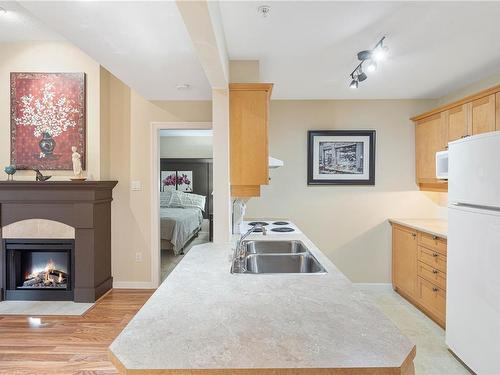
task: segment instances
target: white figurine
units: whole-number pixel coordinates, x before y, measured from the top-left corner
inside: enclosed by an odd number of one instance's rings
[[[73,153],[72,154],[73,172],[75,177],[78,178],[82,178],[82,171],[81,156],[77,151],[77,147],[73,146],[72,145],[71,149]]]

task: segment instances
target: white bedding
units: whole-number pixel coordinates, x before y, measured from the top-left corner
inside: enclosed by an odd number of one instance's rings
[[[177,255],[181,253],[184,246],[191,238],[195,234],[200,230],[203,219],[202,211],[198,208],[182,208],[160,207],[160,218],[161,226],[160,231],[162,240],[169,241],[172,245],[174,253]]]

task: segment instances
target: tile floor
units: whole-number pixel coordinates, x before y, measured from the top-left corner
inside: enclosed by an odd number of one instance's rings
[[[181,260],[189,251],[193,246],[198,245],[209,242],[208,223],[208,219],[203,221],[202,228],[197,237],[191,240],[185,247],[183,255],[174,255],[172,250],[161,250],[161,279],[163,282],[166,278],[173,270]]]
[[[95,304],[93,303],[77,303],[70,301],[4,301],[0,303],[0,315],[15,315],[44,316],[81,316]]]
[[[375,304],[378,308],[388,316],[409,339],[416,345],[417,351],[415,362],[416,375],[470,375],[470,372],[458,362],[452,354],[447,349],[444,330],[426,316],[416,308],[388,287],[378,288],[358,286]]]

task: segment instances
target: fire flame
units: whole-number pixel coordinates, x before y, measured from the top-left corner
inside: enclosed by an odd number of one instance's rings
[[[62,273],[59,273],[58,282],[58,283],[62,283],[63,279],[62,277]]]

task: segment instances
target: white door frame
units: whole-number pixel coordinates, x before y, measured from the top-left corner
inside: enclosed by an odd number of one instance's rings
[[[161,283],[161,264],[160,260],[161,252],[160,227],[159,213],[160,209],[160,203],[159,198],[160,194],[158,182],[159,180],[160,159],[159,150],[160,130],[201,130],[212,129],[212,122],[151,122],[151,159],[150,163],[151,169],[151,235],[150,244],[151,242],[151,282],[153,288],[157,288]]]

